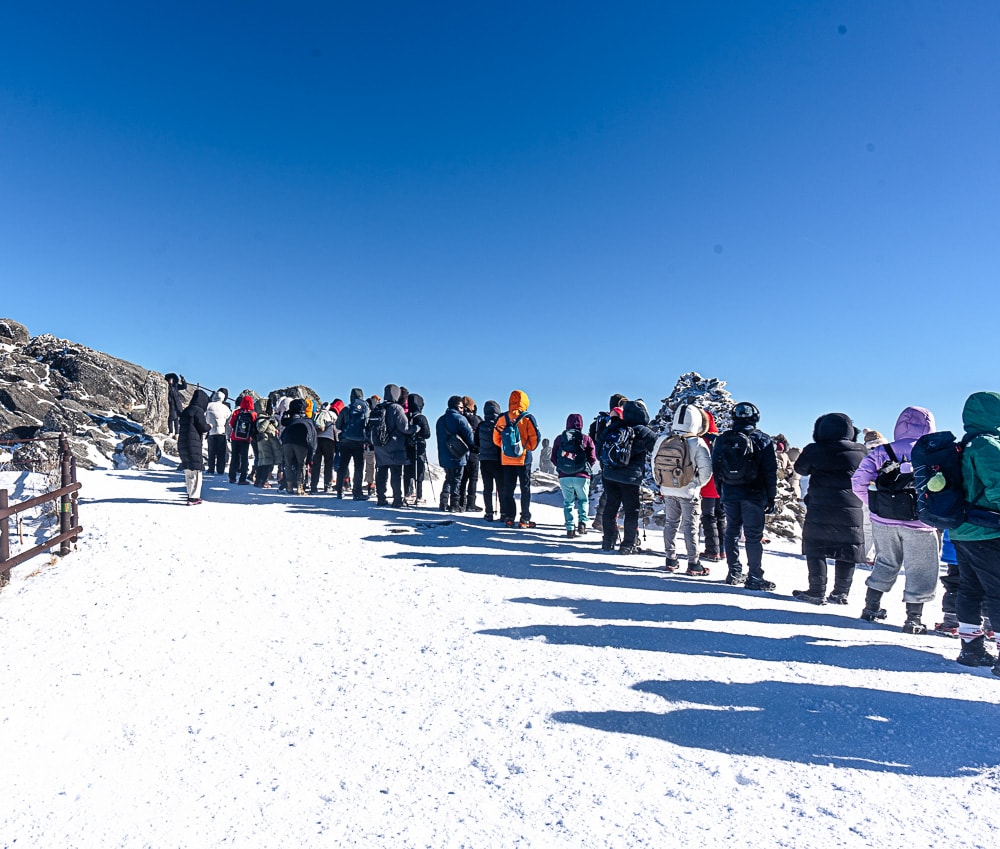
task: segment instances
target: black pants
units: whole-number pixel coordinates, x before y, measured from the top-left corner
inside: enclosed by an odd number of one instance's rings
[[[231,444],[231,456],[229,468],[229,479],[231,483],[236,482],[238,474],[240,483],[246,483],[248,472],[250,441],[233,441]]]
[[[363,497],[362,491],[364,471],[364,452],[362,444],[352,445],[341,443],[340,450],[340,461],[337,479],[337,495],[342,497],[348,474],[349,464],[353,461],[352,491],[354,499],[359,500]]]
[[[739,539],[741,530],[745,538],[746,557],[749,576],[763,577],[762,562],[763,547],[762,542],[765,520],[765,502],[747,499],[739,500],[723,500],[722,505],[725,513],[726,527],[724,537],[728,569],[732,573],[740,573],[742,569],[739,559]]]
[[[610,547],[614,545],[617,534],[617,515],[620,506],[623,510],[624,519],[622,547],[633,547],[637,543],[640,506],[640,488],[638,484],[626,484],[609,480],[604,477],[604,488],[606,495],[604,511],[602,517],[603,547]]]
[[[283,446],[284,468],[284,479],[286,491],[292,494],[296,493],[300,483],[304,485],[309,450],[307,446],[288,443]]]
[[[387,481],[391,486],[393,497],[392,506],[402,506],[403,501],[402,494],[402,475],[403,467],[400,463],[389,466],[381,465],[376,468],[375,480],[377,500],[378,504],[383,504],[387,501],[386,495]]]
[[[426,459],[425,455],[418,455],[404,467],[404,489],[407,497],[414,496],[418,502],[423,499],[422,485],[425,474],[426,463]]]
[[[502,488],[502,467],[500,461],[482,460],[480,466],[483,490],[485,517],[492,518],[494,514],[494,488],[498,496]]]
[[[464,467],[460,467],[454,468],[446,468],[443,470],[445,475],[440,498],[440,507],[443,509],[460,510],[460,486]]]
[[[208,454],[207,471],[210,474],[224,474],[226,470],[227,446],[227,440],[225,434],[210,434],[207,439],[207,450]]]
[[[470,453],[465,464],[460,485],[460,495],[459,502],[463,509],[472,508],[475,504],[480,472],[480,462],[477,454]]]
[[[320,474],[320,464],[323,463],[323,471],[324,489],[329,490],[333,479],[334,465],[334,459],[336,451],[336,444],[333,439],[323,438],[317,438],[317,448],[312,465],[311,488],[313,492],[317,491]]]
[[[263,486],[269,479],[274,467],[272,463],[271,465],[256,465],[254,471],[254,485],[259,488]]]
[[[979,624],[984,609],[995,628],[1000,622],[1000,538],[986,540],[972,541],[952,540],[957,554],[960,582],[956,603],[956,613],[961,624]]]
[[[705,543],[705,552],[706,556],[718,557],[724,553],[724,537],[726,524],[724,512],[719,498],[712,498],[702,497],[701,502],[702,511],[701,520]]]
[[[811,555],[806,555],[808,573],[809,589],[810,594],[825,596],[828,582],[828,559]],[[852,585],[856,564],[850,561],[836,560],[833,593],[847,595]]]

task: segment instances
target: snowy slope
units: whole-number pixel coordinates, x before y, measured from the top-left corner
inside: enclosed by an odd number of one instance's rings
[[[902,635],[901,586],[887,597],[891,627],[858,622],[865,573],[859,572],[849,607],[813,608],[787,598],[804,583],[805,563],[789,548],[768,548],[764,567],[778,594],[752,594],[709,580],[627,570],[621,558],[600,553],[597,535],[566,541],[552,495],[536,508],[539,529],[511,532],[469,514],[450,522],[435,510],[390,511],[322,496],[293,499],[272,491],[210,483],[202,506],[186,507],[180,473],[158,470],[84,473],[79,551],[52,565],[44,556],[16,569],[0,597],[0,799],[0,847],[606,847],[710,845],[733,838],[758,846],[987,847],[996,843],[1000,743],[995,732],[1000,679],[955,665],[958,643],[939,637]],[[639,556],[627,564],[657,566],[659,558]],[[647,545],[663,547],[651,529]]]

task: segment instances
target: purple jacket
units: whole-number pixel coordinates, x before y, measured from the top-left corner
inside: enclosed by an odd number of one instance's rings
[[[581,444],[588,462],[592,468],[597,462],[595,443],[587,433],[583,433]],[[574,429],[583,431],[583,418],[581,414],[571,414],[567,417],[566,430]],[[556,465],[560,447],[562,433],[555,438],[551,451],[551,462]],[[575,477],[591,477],[587,472],[582,472]],[[559,477],[564,477],[563,473],[559,473]]]
[[[920,407],[906,407],[899,416],[894,429],[894,438],[890,445],[904,471],[911,471],[910,461],[913,446],[919,437],[935,430],[935,422],[933,414],[927,409]],[[874,482],[882,465],[889,459],[885,447],[880,445],[875,447],[863,460],[852,476],[852,490],[867,506],[869,484]],[[903,521],[887,519],[871,513],[871,521],[877,524],[903,526],[923,531],[934,532],[933,528],[918,521]]]

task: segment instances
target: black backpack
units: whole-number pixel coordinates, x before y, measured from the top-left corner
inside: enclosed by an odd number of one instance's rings
[[[247,410],[241,410],[237,415],[232,428],[231,435],[231,440],[241,442],[249,442],[252,438],[254,428],[255,414]]]
[[[967,434],[959,441],[950,430],[926,434],[918,439],[912,451],[913,476],[917,497],[916,510],[919,521],[939,529],[954,529],[966,522],[994,529],[1000,527],[1000,513],[966,502],[962,463],[963,452],[968,444],[981,434]]]
[[[761,460],[761,449],[757,441],[745,432],[730,430],[718,435],[712,449],[714,472],[724,485],[737,486],[748,486],[756,483],[760,474]]]
[[[631,459],[634,439],[634,431],[632,427],[627,425],[608,430],[602,445],[601,460],[602,466],[609,468],[624,468],[628,466]]]
[[[366,427],[368,420],[368,406],[363,399],[356,399],[348,406],[344,429],[341,435],[343,439],[358,442],[364,441]]]
[[[556,469],[562,476],[578,476],[585,473],[590,474],[590,468],[582,443],[583,435],[579,429],[571,429],[563,432],[560,438],[560,445],[556,460]]]
[[[914,521],[918,519],[917,508],[917,496],[913,471],[907,472],[902,471],[900,462],[889,444],[883,446],[888,458],[880,467],[874,482],[874,488],[869,487],[869,507],[872,513],[882,518],[899,521]]]
[[[390,439],[387,420],[387,404],[383,403],[376,406],[372,411],[368,424],[369,440],[373,446],[380,447],[387,445]]]

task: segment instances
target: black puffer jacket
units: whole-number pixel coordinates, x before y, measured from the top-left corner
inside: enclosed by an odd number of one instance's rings
[[[493,431],[502,411],[498,402],[494,400],[485,401],[483,409],[485,417],[475,430],[475,440],[480,461],[501,462],[501,449],[493,443]]]
[[[419,429],[407,437],[407,457],[409,462],[413,462],[417,457],[426,458],[426,440],[430,437],[431,433],[428,420],[422,411],[425,403],[421,395],[410,392],[408,399],[408,420],[411,427],[415,425]]]
[[[826,557],[858,563],[864,561],[863,511],[861,502],[851,489],[851,477],[865,456],[865,449],[854,440],[855,430],[851,419],[844,413],[829,413],[820,417],[814,425],[813,442],[805,447],[794,465],[796,473],[810,477],[806,500],[807,509],[802,538],[802,553],[808,556]]]
[[[181,459],[180,468],[193,471],[204,471],[204,457],[203,452],[204,436],[210,430],[206,417],[206,411],[209,401],[209,396],[203,389],[196,389],[190,403],[179,415],[178,452]]]

